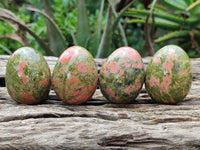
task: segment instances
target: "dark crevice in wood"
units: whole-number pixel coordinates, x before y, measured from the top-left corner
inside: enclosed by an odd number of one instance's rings
[[[117,136],[113,136],[107,137],[102,138],[98,144],[98,145],[103,146],[116,146],[131,147],[139,145],[148,144],[165,145],[172,145],[173,143],[173,142],[168,140],[168,139],[159,138],[155,138],[151,137],[147,134],[144,134],[137,133],[133,134],[129,134]]]
[[[19,120],[34,119],[45,118],[43,119],[48,118],[69,118],[67,117],[71,118],[74,117],[89,118],[93,118],[106,120],[111,121],[115,121],[119,119],[129,119],[127,115],[126,117],[122,115],[117,116],[113,116],[108,114],[103,114],[99,113],[95,114],[67,114],[51,113],[44,113],[42,114],[32,114],[20,116],[13,116],[7,117],[1,120],[0,121],[1,122],[6,122]]]
[[[192,141],[188,141],[186,144],[187,146],[192,148],[196,148],[200,149],[200,140],[196,140]]]
[[[32,119],[47,118],[59,118],[74,117],[81,117],[92,118],[95,116],[84,114],[61,114],[51,113],[47,113],[45,114],[39,114],[33,115],[35,114],[30,115],[20,116],[16,116],[8,117],[4,119],[1,121],[0,122],[6,122],[20,120]]]
[[[5,87],[5,78],[0,78],[0,87]]]
[[[193,121],[195,121],[190,118],[181,118],[175,117],[173,118],[168,118],[160,119],[156,119],[152,122],[155,122],[155,124],[162,123],[173,123],[182,122]]]

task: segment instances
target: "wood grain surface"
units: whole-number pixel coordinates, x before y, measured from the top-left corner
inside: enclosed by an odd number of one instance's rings
[[[102,95],[98,88],[91,100],[82,105],[67,105],[60,101],[52,90],[47,98],[43,103],[36,105],[29,105],[19,104],[11,99],[7,92],[6,87],[2,86],[0,88],[0,149],[17,149],[21,150],[29,149],[33,149],[37,150],[42,149],[106,149],[200,149],[200,64],[200,59],[191,59],[193,74],[193,82],[190,92],[183,102],[176,105],[169,105],[157,104],[149,97],[144,87],[134,103],[130,104],[113,104],[107,101]],[[4,85],[5,70],[7,61],[9,56],[0,56],[0,85]],[[52,71],[57,59],[56,57],[55,57],[45,57]],[[95,59],[99,70],[102,64],[105,60],[99,59]],[[148,57],[143,59],[145,66],[149,63],[150,57]]]

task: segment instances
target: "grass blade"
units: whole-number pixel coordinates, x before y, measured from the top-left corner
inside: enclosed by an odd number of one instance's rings
[[[12,53],[12,51],[11,51],[7,48],[1,44],[0,43],[0,48],[8,54],[11,55]]]

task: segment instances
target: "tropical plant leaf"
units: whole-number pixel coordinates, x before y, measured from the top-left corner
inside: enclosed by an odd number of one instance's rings
[[[168,9],[164,6],[159,4],[155,4],[155,6],[153,7],[155,7],[157,11],[166,12],[167,10]]]
[[[123,28],[119,20],[120,19],[117,19],[118,23],[118,27],[120,32],[120,36],[121,35],[124,46],[128,46],[128,44],[126,36]],[[112,9],[113,12],[115,17],[118,17],[118,15],[115,9],[115,7],[113,3],[114,2],[112,2],[109,0],[109,4],[111,5]],[[113,27],[114,29],[114,25],[113,23]]]
[[[187,7],[186,11],[190,12],[189,13],[189,16],[190,20],[195,21],[193,22],[197,22],[200,21],[200,17],[199,19],[200,13],[200,0],[196,1],[195,3],[193,3],[188,7]]]
[[[37,9],[28,7],[27,9],[31,11],[33,11],[37,12],[41,14],[45,17],[47,25],[47,29],[48,33],[47,31],[49,41],[49,45],[50,49],[52,49],[53,50],[55,55],[57,56],[61,56],[60,55],[67,47],[67,45],[63,35],[62,34],[56,23],[54,21],[49,15],[44,12]]]
[[[97,58],[106,58],[111,52],[112,35],[111,32],[112,34],[112,9],[110,5],[108,8],[107,14],[107,18],[105,27],[103,33],[101,41],[98,49]]]
[[[147,48],[148,52],[149,55],[152,56],[154,55],[155,51],[154,51],[152,39],[153,37],[151,33],[153,32],[154,28],[154,17],[153,13],[155,4],[156,4],[157,0],[153,0],[153,3],[152,1],[151,6],[149,12],[146,17],[145,21],[144,30],[145,44],[145,48]],[[152,24],[150,27],[148,23],[150,18],[152,19]]]
[[[93,37],[92,35],[89,51],[90,49],[91,54],[95,57],[97,53],[97,51],[101,38],[101,25],[103,13],[104,5],[105,0],[101,0],[101,5],[99,14],[97,22],[95,27],[95,31]]]
[[[8,13],[8,15],[5,13],[2,14],[0,11],[0,20],[5,21],[6,19],[6,22],[11,22],[18,25],[20,28],[30,33],[37,41],[44,50],[47,56],[48,55],[54,55],[53,51],[50,49],[46,43],[44,43],[44,41],[31,30],[26,24],[17,18],[17,19],[13,17],[11,17]],[[7,11],[9,11],[8,9]]]
[[[77,27],[77,31],[76,40],[78,45],[83,47],[87,48],[89,39],[90,39],[91,34],[90,31],[89,26],[89,22],[87,14],[86,4],[85,0],[78,0],[78,14]]]
[[[156,39],[155,42],[156,43],[164,42],[170,40],[178,38],[182,38],[191,35],[189,33],[191,32],[188,30],[183,30],[181,31],[177,31],[171,32],[167,34],[166,34],[163,36]]]
[[[157,20],[157,21],[154,22],[154,24],[157,28],[158,27],[165,29],[172,30],[176,30],[180,29],[180,25],[178,24],[173,23],[169,22],[162,22]],[[145,20],[143,19],[132,19],[126,22],[129,23],[138,23],[145,24]],[[150,20],[149,19],[148,24],[152,24],[152,21]]]
[[[153,1],[150,8],[150,15],[152,15],[154,10],[154,7],[157,1],[158,0],[153,0]]]
[[[71,30],[70,33],[74,43],[74,45],[78,45],[76,39],[76,38],[73,32]]]
[[[15,14],[8,10],[3,8],[0,8],[0,14],[3,15],[10,17],[19,21],[20,21],[15,15]],[[3,17],[1,20],[9,24],[13,29],[17,31],[19,28],[17,27],[19,26],[15,24],[14,25],[12,21],[8,20],[5,19],[4,21]]]
[[[189,0],[162,0],[164,3],[173,8],[183,11],[185,11],[185,9],[191,4],[189,4],[191,0],[187,1]]]
[[[179,29],[188,29],[192,27],[190,26],[193,26],[195,22],[194,20],[186,19],[184,19],[184,18],[169,14],[162,12],[154,12],[153,14],[155,18],[154,17],[155,23],[155,25],[158,21],[160,25],[161,24],[167,24],[164,26],[168,26],[169,24],[169,29],[174,26],[178,27],[179,25]],[[149,12],[145,10],[131,9],[128,12],[127,10],[127,15],[130,16],[142,19],[146,19],[145,18],[148,13]],[[167,27],[166,29],[168,29]]]
[[[54,15],[53,11],[49,2],[49,0],[43,0],[44,9],[46,14],[50,17],[53,18],[51,19],[55,21]]]
[[[118,24],[118,23],[121,18],[130,7],[131,5],[132,7],[132,3],[133,4],[137,1],[135,0],[134,0],[128,4],[117,16],[114,20],[113,23],[113,31],[115,29]]]
[[[162,20],[164,21],[162,22],[166,21],[170,22],[174,23],[173,22],[177,24],[177,23],[180,24],[186,23],[189,24],[193,24],[194,22],[190,20],[182,18],[183,17],[180,17],[166,13],[162,12],[154,12],[155,20],[156,22],[156,19],[161,21]],[[147,10],[142,10],[131,8],[133,9],[129,9],[126,13],[126,15],[131,16],[132,16],[144,19],[146,16],[148,12]]]
[[[5,35],[1,37],[0,36],[0,40],[8,38],[9,39],[15,40],[19,42],[20,42],[24,47],[25,43],[21,37],[17,34],[8,34],[10,35]]]

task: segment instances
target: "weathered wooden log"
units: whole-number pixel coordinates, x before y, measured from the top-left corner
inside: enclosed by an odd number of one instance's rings
[[[191,59],[193,71],[193,82],[190,92],[183,102],[176,105],[164,105],[155,103],[148,95],[144,88],[141,92],[136,101],[131,104],[113,104],[107,101],[102,95],[98,88],[91,100],[82,105],[69,105],[65,104],[56,97],[55,93],[52,89],[48,97],[43,103],[36,105],[30,105],[18,104],[10,98],[5,87],[0,87],[0,149],[82,149],[143,149],[147,148],[152,149],[200,149],[200,91],[199,73],[200,59]],[[5,75],[5,67],[9,56],[0,56],[0,78],[4,79]],[[57,58],[53,57],[45,57],[52,71]],[[104,60],[96,60],[99,69]],[[150,57],[143,59],[146,66],[150,59]]]

